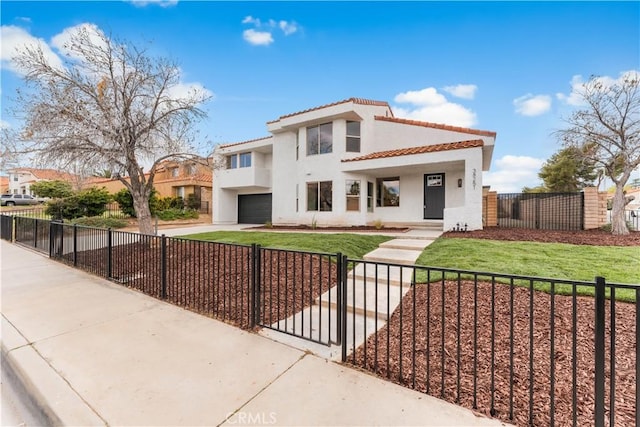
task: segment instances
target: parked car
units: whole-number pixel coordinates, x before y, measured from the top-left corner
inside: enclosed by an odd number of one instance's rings
[[[0,205],[3,206],[31,205],[34,205],[44,203],[44,199],[34,197],[30,195],[22,194],[4,194],[0,196]]]

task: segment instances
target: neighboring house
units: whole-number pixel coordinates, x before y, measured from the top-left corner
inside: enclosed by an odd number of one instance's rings
[[[7,176],[0,176],[0,193],[2,194],[6,194],[10,192],[9,189],[9,177]]]
[[[459,225],[470,230],[482,228],[483,172],[489,170],[496,134],[492,132],[396,118],[387,102],[353,98],[346,100],[283,116],[266,124],[271,136],[255,140],[218,146],[215,152],[218,167],[214,168],[213,222],[217,224],[271,222],[275,225],[296,224],[337,225],[366,225],[381,222],[385,225],[400,225],[441,224],[445,230]]]
[[[9,169],[9,184],[8,192],[14,194],[23,194],[34,195],[31,190],[31,185],[36,182],[45,181],[56,181],[56,180],[69,182],[73,184],[78,181],[78,177],[72,174],[52,169],[20,168]]]
[[[154,185],[159,197],[181,197],[186,200],[190,194],[194,194],[197,199],[201,201],[201,209],[210,212],[211,206],[212,184],[212,173],[210,167],[198,162],[188,161],[165,161],[158,166],[154,180]],[[115,193],[125,188],[123,183],[117,179],[97,178],[93,178],[85,183],[85,187],[90,186],[104,187],[111,193]]]

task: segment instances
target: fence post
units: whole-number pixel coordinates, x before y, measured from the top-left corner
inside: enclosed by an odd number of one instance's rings
[[[34,233],[33,248],[37,248],[38,225],[38,220],[34,219],[35,226],[34,227]],[[52,252],[52,248],[51,244],[52,240],[51,222],[50,224],[49,231],[49,236],[50,246],[49,255],[51,259]]]
[[[12,215],[11,218],[11,240],[9,240],[13,243],[15,243],[16,239],[16,217]]]
[[[342,332],[342,267],[342,253],[338,252],[337,255],[337,281],[336,310],[337,317],[336,328],[336,344],[341,344],[343,339]]]
[[[346,362],[347,358],[347,342],[348,344],[347,334],[347,278],[348,260],[347,256],[343,256],[341,262],[342,262],[341,273],[342,274],[341,281],[341,294],[340,315],[342,319],[341,321],[342,349],[341,347],[342,353],[341,358],[342,362]],[[351,326],[355,328],[355,324]]]
[[[605,417],[605,278],[599,276],[595,278],[596,283],[595,292],[595,421],[595,427],[604,427]]]
[[[74,224],[73,229],[73,263],[74,267],[77,267],[77,252],[78,254],[77,245],[77,224]]]
[[[256,275],[255,271],[256,263],[255,259],[256,249],[257,246],[254,242],[251,246],[249,267],[250,269],[250,299],[249,308],[250,328],[253,329],[256,323],[255,310],[256,286]]]
[[[167,298],[167,239],[165,234],[162,234],[161,239],[161,297],[163,300]]]
[[[251,291],[252,297],[251,312],[251,324],[252,328],[259,323],[260,313],[260,290],[261,274],[260,245],[252,244],[252,260],[251,264],[252,270],[252,287]]]
[[[107,232],[107,279],[110,279],[112,276],[112,229],[108,227]]]

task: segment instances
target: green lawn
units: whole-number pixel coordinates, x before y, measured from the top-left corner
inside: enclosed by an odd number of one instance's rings
[[[609,282],[632,284],[640,284],[640,248],[636,247],[593,246],[550,243],[494,241],[490,240],[472,239],[441,238],[436,241],[423,252],[416,263],[420,265],[456,269],[539,277],[565,279],[580,281],[593,281],[596,276],[603,276]],[[619,290],[615,298],[627,301],[634,300],[633,291]],[[571,291],[571,287],[559,286],[555,291],[566,294]],[[580,288],[579,294],[592,294],[592,288]],[[549,285],[535,287],[548,292]],[[517,283],[523,285],[527,283]]]
[[[440,238],[427,248],[416,261],[417,265],[484,272],[593,282],[595,276],[604,276],[608,282],[640,284],[640,247],[593,246],[529,242],[515,242],[472,239]],[[256,243],[266,247],[329,253],[341,252],[350,258],[361,259],[363,255],[377,248],[379,244],[391,238],[386,236],[358,234],[290,233],[230,231],[219,231],[185,236],[185,238],[241,244]],[[617,299],[631,301],[636,298],[632,290],[618,290]],[[558,285],[555,292],[562,294],[571,293],[571,287]],[[587,287],[578,289],[579,294],[590,295],[594,289]],[[535,283],[536,289],[548,291],[550,286],[545,283]],[[426,281],[426,274],[418,274],[417,282]],[[528,285],[528,282],[522,282],[517,285]],[[433,273],[430,279],[438,279]]]
[[[341,233],[337,234],[319,233],[297,233],[226,231],[212,232],[188,235],[183,238],[240,244],[250,244],[255,243],[265,247],[274,248],[329,253],[335,253],[340,252],[348,257],[360,259],[365,254],[375,249],[382,243],[392,238],[378,235],[353,234]]]

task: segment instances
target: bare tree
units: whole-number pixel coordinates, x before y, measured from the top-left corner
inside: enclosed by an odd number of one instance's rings
[[[624,74],[617,82],[593,76],[584,86],[579,93],[586,106],[576,111],[566,120],[568,128],[556,132],[565,146],[579,148],[587,160],[602,168],[606,176],[610,178],[616,186],[612,206],[612,234],[623,235],[629,233],[624,214],[626,202],[623,188],[631,176],[632,171],[640,166],[640,73],[632,71]]]
[[[62,67],[50,64],[39,46],[28,45],[18,52],[14,60],[16,67],[23,72],[27,91],[18,91],[19,114],[23,114],[24,126],[22,137],[25,151],[37,152],[40,160],[63,167],[81,164],[89,171],[105,167],[112,171],[132,194],[140,232],[150,234],[154,231],[148,202],[152,189],[157,166],[162,160],[194,157],[195,124],[207,114],[199,107],[210,98],[209,92],[198,86],[188,86],[181,83],[181,70],[175,63],[163,58],[152,57],[130,43],[119,43],[98,30],[84,27],[76,31],[64,47],[66,55],[62,59]],[[142,168],[146,165],[150,165],[147,174]]]

